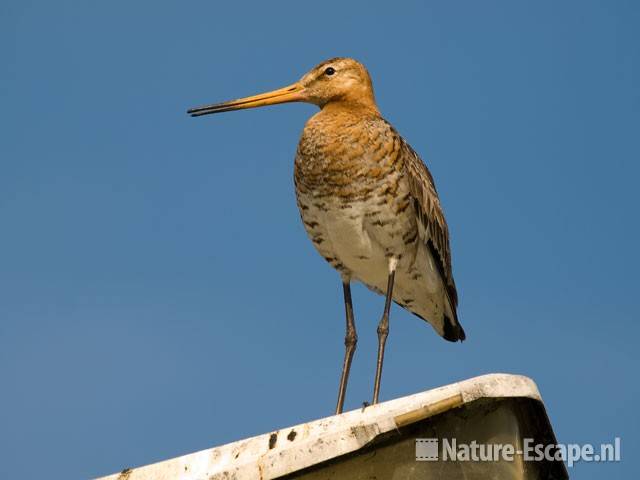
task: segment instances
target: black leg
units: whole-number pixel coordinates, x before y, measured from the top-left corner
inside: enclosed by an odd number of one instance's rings
[[[345,352],[340,383],[336,410],[336,414],[342,413],[349,373],[353,356],[356,348],[357,340],[351,295],[350,284],[348,281],[343,281],[343,288],[346,319]]]
[[[389,315],[392,299],[395,271],[396,270],[392,270],[389,275],[385,303],[384,312],[377,329],[378,339],[378,347],[376,373],[375,378],[373,398],[372,404],[378,404],[380,385],[384,354],[385,345],[389,330]]]

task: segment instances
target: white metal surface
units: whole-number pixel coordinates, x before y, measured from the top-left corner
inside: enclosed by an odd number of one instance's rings
[[[525,397],[542,401],[537,387],[531,379],[522,376],[505,374],[489,374],[420,393],[356,410],[279,430],[236,442],[137,468],[129,469],[103,478],[102,480],[237,480],[272,479],[360,449],[381,434],[430,416],[481,398]]]

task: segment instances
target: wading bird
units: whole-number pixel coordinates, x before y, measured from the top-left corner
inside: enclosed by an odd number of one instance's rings
[[[189,115],[197,116],[289,102],[305,102],[317,105],[321,109],[307,121],[297,148],[294,169],[294,179],[297,201],[304,227],[318,252],[339,272],[342,281],[346,316],[345,353],[339,387],[336,414],[342,411],[350,368],[357,341],[350,287],[351,281],[360,281],[374,291],[386,295],[384,310],[377,328],[378,340],[377,360],[372,404],[378,402],[385,345],[389,330],[389,314],[392,301],[430,323],[439,335],[452,342],[465,340],[465,334],[457,316],[457,292],[452,273],[449,233],[432,176],[425,165],[413,149],[381,115],[377,107],[369,74],[363,65],[351,58],[333,58],[317,65],[294,84],[266,93],[188,110]]]

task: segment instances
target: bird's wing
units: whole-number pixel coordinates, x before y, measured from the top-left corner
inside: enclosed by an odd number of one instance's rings
[[[458,302],[458,296],[452,272],[452,267],[448,227],[442,209],[433,178],[423,161],[407,142],[400,137],[405,170],[409,180],[410,190],[420,226],[420,237],[428,246],[434,259],[438,265],[438,269],[445,285],[454,314],[457,318],[456,309]]]

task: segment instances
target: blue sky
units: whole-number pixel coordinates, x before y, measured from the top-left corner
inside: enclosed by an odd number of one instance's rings
[[[601,443],[622,437],[622,464],[578,464],[572,474],[581,478],[630,477],[639,471],[631,453],[639,449],[638,382],[638,203],[640,100],[640,9],[634,1],[512,2],[408,2],[394,8],[387,2],[234,2],[56,2],[4,1],[0,6],[0,221],[3,227],[0,254],[0,478],[85,478],[163,459],[332,414],[343,352],[343,309],[339,277],[315,252],[299,221],[292,184],[293,157],[301,128],[316,107],[296,104],[195,119],[184,114],[188,107],[260,92],[291,83],[317,63],[335,55],[356,57],[370,68],[380,109],[421,155],[434,174],[450,226],[455,274],[461,297],[460,315],[469,339],[461,345],[444,342],[424,323],[397,307],[393,308],[381,396],[386,400],[488,372],[513,372],[531,376],[540,388],[559,441]],[[354,296],[359,340],[345,407],[354,409],[371,396],[378,320],[384,299],[356,286]]]

